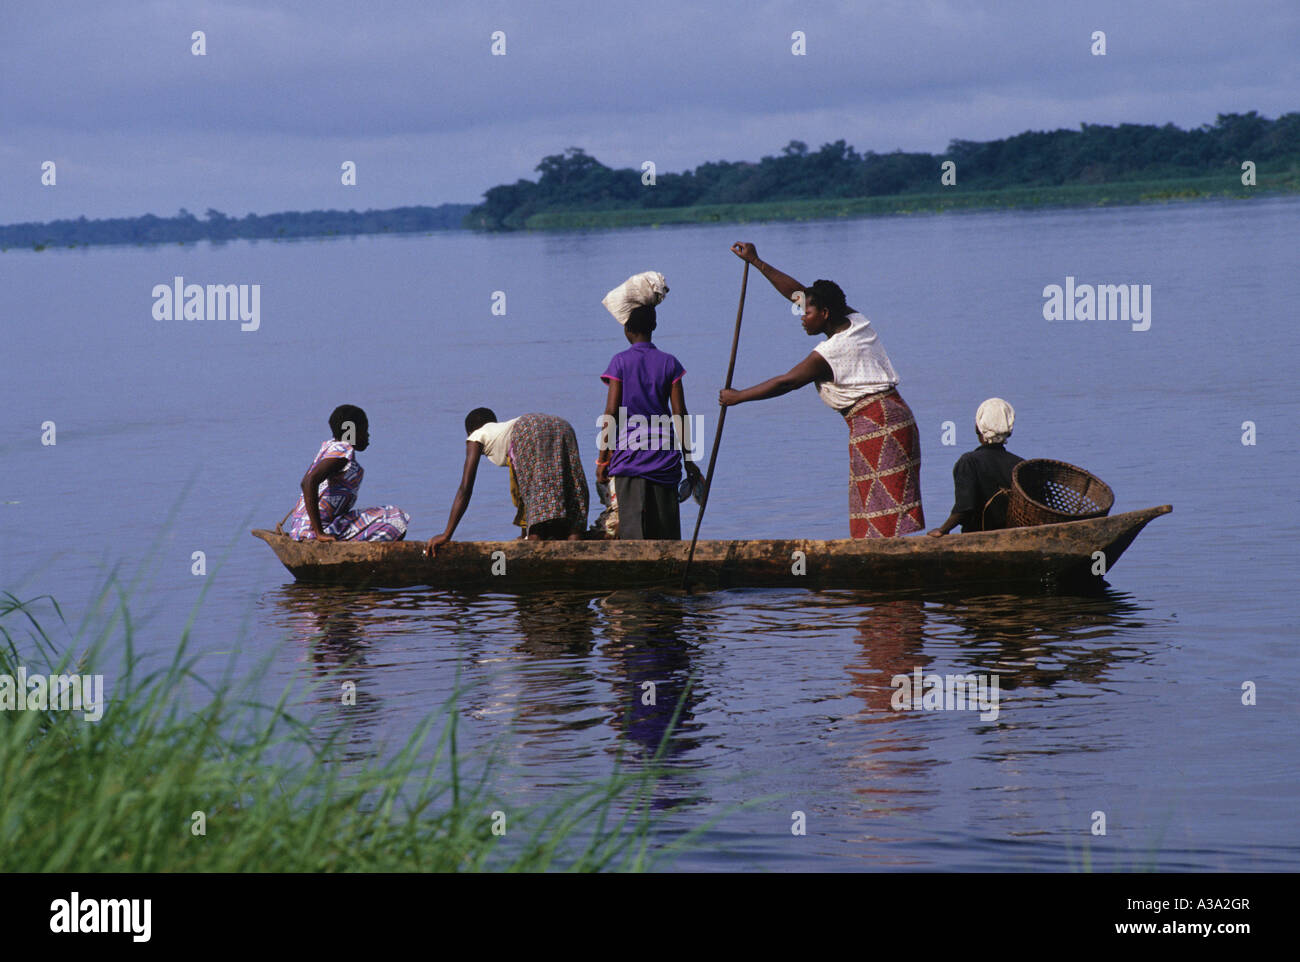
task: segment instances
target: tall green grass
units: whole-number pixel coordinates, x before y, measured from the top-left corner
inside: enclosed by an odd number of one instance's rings
[[[215,684],[201,677],[182,637],[169,663],[149,671],[137,653],[126,597],[120,591],[110,616],[79,640],[80,655],[60,654],[45,625],[65,623],[55,600],[45,597],[26,601],[0,593],[0,674],[14,675],[21,664],[32,673],[105,673],[105,708],[98,723],[69,711],[0,711],[0,872],[381,872],[515,870],[642,870],[661,864],[690,837],[665,847],[653,844],[654,817],[649,809],[659,771],[655,762],[569,792],[540,808],[507,812],[505,836],[492,834],[491,760],[473,759],[485,774],[471,785],[462,773],[466,759],[456,751],[455,697],[420,724],[399,750],[381,759],[341,765],[348,727],[322,737],[289,711],[289,691],[273,706],[245,698],[229,673]],[[197,813],[204,813],[206,834],[197,834]]]

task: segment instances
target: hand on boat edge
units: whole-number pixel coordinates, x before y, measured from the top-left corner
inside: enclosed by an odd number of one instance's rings
[[[424,553],[426,557],[436,557],[438,547],[450,541],[450,537],[444,533],[434,536],[428,540]]]

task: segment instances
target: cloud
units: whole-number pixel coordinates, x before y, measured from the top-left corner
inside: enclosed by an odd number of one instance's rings
[[[1044,11],[1039,3],[852,2],[823,4],[766,3],[704,8],[678,0],[618,5],[562,0],[542,6],[517,0],[452,5],[409,2],[372,6],[328,1],[267,3],[45,5],[15,10],[0,41],[0,84],[6,145],[0,153],[0,175],[16,187],[1,219],[191,207],[285,209],[335,197],[338,163],[356,159],[377,206],[475,199],[489,186],[529,175],[541,156],[577,144],[614,166],[655,159],[661,170],[688,168],[708,159],[755,159],[794,138],[814,144],[844,138],[861,150],[941,150],[951,138],[982,139],[1087,122],[1208,122],[1219,111],[1258,109],[1271,116],[1297,107],[1300,8],[1286,0],[1231,5],[1104,2]],[[68,164],[54,199],[35,182],[41,159]],[[1107,31],[1107,57],[1089,55],[1094,29]],[[491,33],[506,31],[507,56],[490,56]],[[190,55],[192,31],[206,31],[207,56]],[[805,33],[808,56],[791,55],[791,33]]]

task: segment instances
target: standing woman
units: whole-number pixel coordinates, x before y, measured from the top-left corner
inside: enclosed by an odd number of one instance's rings
[[[869,320],[847,305],[841,288],[829,280],[818,280],[809,288],[758,258],[754,244],[739,242],[730,248],[737,256],[755,266],[784,297],[796,301],[802,296],[804,311],[801,324],[807,334],[827,336],[805,359],[786,373],[744,390],[721,390],[718,400],[725,406],[780,396],[814,382],[823,401],[844,416],[849,428],[849,516],[851,538],[890,537],[924,530],[924,520],[919,482],[920,460],[919,434],[912,412],[897,391],[899,380]]]
[[[681,534],[678,486],[683,461],[692,487],[703,484],[702,474],[694,462],[683,457],[691,446],[688,437],[690,422],[684,399],[684,369],[676,357],[658,349],[651,338],[658,325],[656,306],[668,292],[662,274],[647,272],[628,279],[606,297],[604,303],[621,325],[630,348],[614,355],[601,379],[607,384],[605,412],[597,423],[605,426],[598,439],[597,484],[605,485],[614,478],[618,515],[618,537],[623,540],[680,540]],[[658,289],[650,289],[650,281],[657,281]]]

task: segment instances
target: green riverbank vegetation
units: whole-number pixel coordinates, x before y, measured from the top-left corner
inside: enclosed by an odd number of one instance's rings
[[[1082,125],[1079,130],[1031,131],[993,142],[952,141],[945,153],[859,153],[842,139],[813,151],[800,141],[790,141],[780,154],[752,162],[711,162],[681,173],[609,168],[577,147],[544,158],[536,169],[540,178],[492,188],[466,218],[467,226],[485,230],[552,229],[846,217],[964,209],[1129,204],[1300,191],[1300,111],[1271,120],[1252,113],[1220,114],[1214,123],[1185,131],[1173,125]]]
[[[1247,199],[1263,191],[1269,193],[1300,193],[1300,167],[1285,172],[1260,175],[1258,188],[1245,187],[1238,182],[1219,177],[1097,185],[1076,185],[908,195],[831,200],[787,201],[757,204],[708,205],[682,208],[547,212],[531,215],[525,223],[527,229],[548,230],[599,229],[687,224],[773,222],[931,213],[967,210],[1048,208],[1055,207],[1103,207],[1217,198]]]
[[[542,808],[505,811],[493,794],[491,759],[468,759],[457,753],[454,699],[417,726],[404,745],[362,761],[349,749],[347,726],[325,733],[294,716],[288,693],[275,705],[256,703],[227,675],[218,681],[202,673],[183,636],[170,659],[159,668],[136,653],[134,625],[124,597],[107,590],[95,605],[101,625],[76,633],[73,654],[59,654],[46,626],[65,627],[58,605],[47,597],[24,601],[0,593],[0,689],[9,678],[7,710],[0,710],[0,872],[359,872],[635,870],[650,868],[688,838],[657,849],[651,844],[657,765],[622,766],[605,781],[561,792]],[[19,672],[24,676],[106,673],[99,720],[31,698],[20,710],[12,700]],[[479,774],[467,777],[467,760]]]

